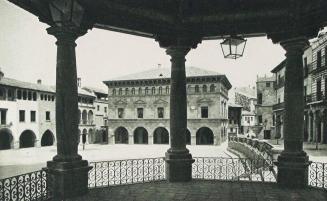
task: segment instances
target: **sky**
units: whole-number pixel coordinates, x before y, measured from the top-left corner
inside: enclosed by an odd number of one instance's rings
[[[170,58],[154,39],[144,38],[136,36],[104,30],[94,28],[77,40],[76,55],[78,76],[82,81],[82,86],[89,86],[98,87],[104,89],[106,88],[102,81],[112,78],[156,68],[158,68],[158,64],[166,68],[170,67]],[[37,79],[41,79],[43,84],[55,85],[56,47],[54,37],[47,34],[46,29],[48,25],[42,23],[33,15],[9,2],[1,0],[0,5],[0,66],[6,77],[12,78],[35,83]],[[285,52],[280,45],[274,44],[265,37],[259,37],[257,38],[249,38],[246,45],[243,57],[237,60],[225,59],[221,50],[220,44],[221,40],[216,40],[202,41],[197,48],[190,51],[186,58],[186,66],[193,66],[225,74],[234,87],[241,86],[254,86],[257,76],[271,75],[270,71],[282,61],[285,57]]]

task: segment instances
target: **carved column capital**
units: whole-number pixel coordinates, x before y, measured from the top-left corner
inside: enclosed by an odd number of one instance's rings
[[[87,33],[87,29],[83,29],[75,26],[60,26],[62,27],[56,26],[52,26],[48,28],[47,29],[48,34],[53,35],[57,40],[56,45],[60,44],[75,43],[76,39],[81,36]]]
[[[286,55],[295,54],[300,54],[302,55],[305,49],[309,47],[310,44],[306,37],[296,37],[298,38],[294,38],[281,41],[280,44],[286,51]]]

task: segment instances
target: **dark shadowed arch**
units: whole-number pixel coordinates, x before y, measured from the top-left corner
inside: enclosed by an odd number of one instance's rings
[[[34,147],[35,145],[36,136],[35,135],[33,131],[29,130],[26,130],[22,132],[20,136],[19,141],[20,146],[18,147],[23,148]]]
[[[148,144],[148,133],[146,129],[142,127],[137,127],[134,131],[134,144]]]
[[[186,131],[186,144],[190,145],[191,143],[191,134],[189,130],[187,128]]]
[[[4,150],[12,148],[13,138],[11,130],[10,130],[6,128],[2,128],[4,129],[0,129],[0,150]]]
[[[54,142],[54,137],[53,133],[49,130],[46,130],[42,136],[41,141],[41,146],[52,146]]]
[[[199,145],[211,145],[213,144],[213,140],[214,136],[212,130],[210,128],[206,127],[203,127],[199,129],[196,134],[196,144]]]
[[[154,134],[153,143],[156,144],[169,144],[169,134],[166,128],[162,127],[159,127],[155,129]]]
[[[119,127],[115,130],[114,135],[115,133],[115,144],[128,144],[128,132],[126,128],[124,127]]]

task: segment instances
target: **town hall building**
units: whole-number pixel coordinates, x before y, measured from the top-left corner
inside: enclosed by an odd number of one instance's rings
[[[169,120],[170,112],[170,77],[171,73],[170,68],[159,67],[154,69],[109,80],[104,82],[108,87],[108,135],[109,144],[169,144],[169,137],[170,125]],[[213,71],[209,71],[194,67],[186,67],[187,97],[187,123],[186,140],[187,144],[198,145],[208,144],[217,145],[226,140],[227,135],[228,113],[228,90],[232,87],[226,76]]]

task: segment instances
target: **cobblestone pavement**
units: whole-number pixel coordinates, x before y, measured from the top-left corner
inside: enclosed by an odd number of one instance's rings
[[[192,182],[184,183],[169,183],[165,181],[140,184],[136,184],[120,186],[116,186],[105,188],[91,189],[88,195],[79,198],[71,199],[71,201],[204,201],[283,201],[323,201],[327,200],[327,192],[322,190],[312,188],[293,190],[279,188],[276,183],[237,182],[219,181],[209,181],[193,180]]]

